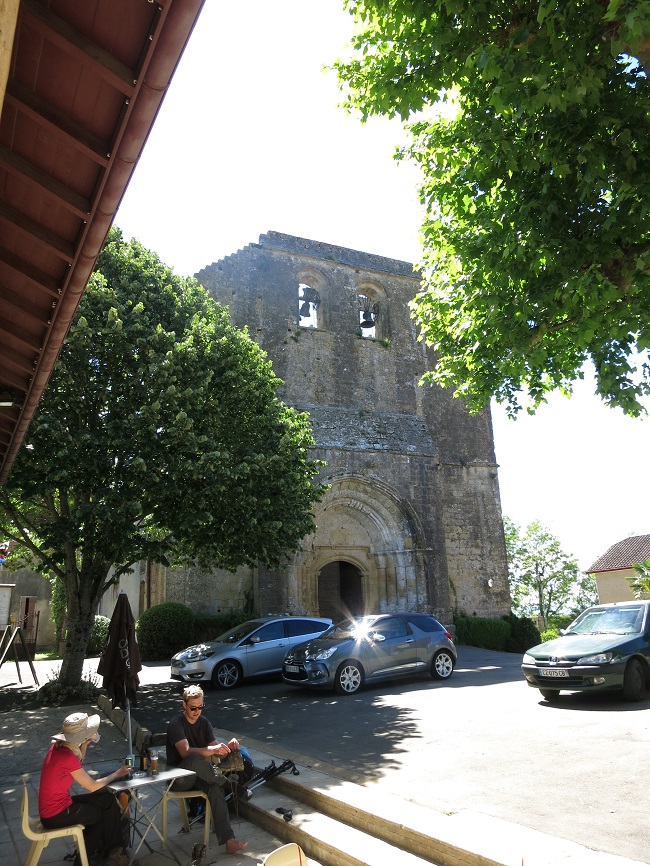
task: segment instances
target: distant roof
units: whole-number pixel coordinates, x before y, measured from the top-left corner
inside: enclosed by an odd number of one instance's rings
[[[594,564],[587,569],[588,573],[600,572],[628,568],[646,561],[650,559],[650,535],[642,535],[629,537],[612,545]]]
[[[187,42],[205,0],[20,0],[16,4],[0,2],[0,182],[0,485],[7,478],[53,368],[99,252]],[[8,49],[12,50],[10,63],[4,63]]]

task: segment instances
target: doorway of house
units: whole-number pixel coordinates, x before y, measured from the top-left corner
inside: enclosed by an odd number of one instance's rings
[[[356,616],[364,613],[363,606],[362,577],[361,571],[351,563],[344,561],[335,561],[325,566],[320,572],[318,578],[318,591],[319,615],[323,617],[329,617],[336,622],[348,616]]]

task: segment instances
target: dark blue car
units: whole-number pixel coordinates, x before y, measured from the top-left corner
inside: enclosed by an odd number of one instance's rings
[[[528,650],[523,658],[522,670],[529,686],[539,689],[542,697],[551,702],[557,699],[561,691],[598,691],[620,689],[628,702],[644,700],[650,679],[650,600],[633,601],[598,605],[587,609],[564,631],[562,637],[540,644]]]

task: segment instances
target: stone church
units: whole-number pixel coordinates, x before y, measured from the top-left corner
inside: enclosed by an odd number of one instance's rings
[[[408,306],[418,289],[418,278],[409,263],[271,231],[255,242],[195,275],[217,301],[229,308],[232,323],[247,330],[265,351],[284,384],[279,395],[287,404],[310,414],[316,446],[312,457],[326,461],[321,478],[330,488],[315,509],[317,528],[282,571],[242,569],[234,575],[222,571],[209,576],[191,569],[168,570],[164,577],[164,599],[185,602],[197,613],[207,614],[242,607],[247,599],[260,614],[288,612],[318,614],[336,619],[349,612],[430,611],[445,623],[452,623],[454,612],[496,617],[509,612],[510,605],[497,469],[489,408],[473,418],[453,396],[438,388],[418,385],[421,375],[434,363],[431,354],[417,336]]]

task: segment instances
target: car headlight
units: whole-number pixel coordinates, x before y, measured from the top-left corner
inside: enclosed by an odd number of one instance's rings
[[[611,662],[613,656],[613,652],[607,652],[603,653],[599,653],[591,656],[586,656],[579,659],[576,663],[578,665],[586,665],[605,664]]]
[[[536,662],[534,658],[530,655],[526,653],[523,657],[522,663],[524,664],[528,664],[532,665],[536,664]]]
[[[329,659],[333,655],[336,650],[336,647],[332,647],[325,649],[319,650],[318,652],[306,654],[306,660],[311,661],[319,661]]]
[[[211,657],[216,651],[207,647],[197,647],[183,654],[183,659],[188,662],[202,661]]]

